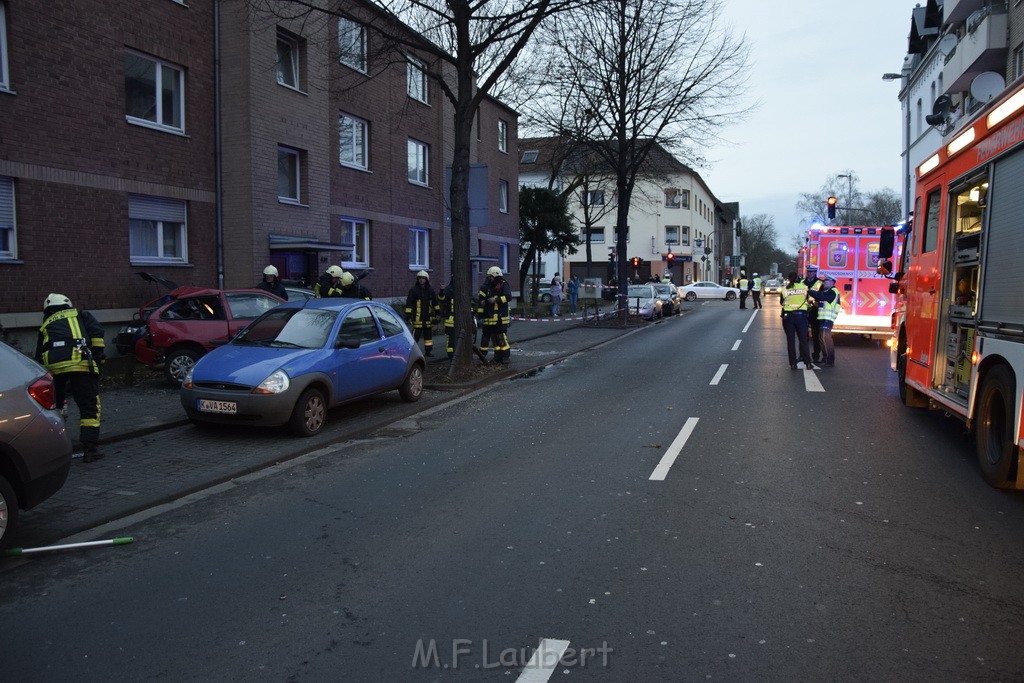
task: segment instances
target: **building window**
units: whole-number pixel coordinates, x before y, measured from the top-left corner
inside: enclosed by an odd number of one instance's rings
[[[427,144],[409,138],[408,143],[408,178],[409,182],[421,185],[428,185],[429,180],[428,167],[428,158],[429,148]]]
[[[584,206],[603,206],[605,202],[604,197],[604,192],[601,190],[587,191],[584,196]]]
[[[366,121],[342,113],[339,123],[339,160],[342,165],[364,169],[368,169],[368,125]]]
[[[409,264],[410,268],[419,269],[425,269],[429,268],[429,231],[421,228],[409,228]]]
[[[681,208],[681,192],[677,189],[664,190],[665,200],[665,207],[676,209]]]
[[[367,71],[367,44],[365,27],[358,23],[346,18],[339,18],[338,25],[339,62],[364,73]]]
[[[536,163],[539,155],[539,152],[535,150],[528,150],[523,153],[521,161],[522,164],[532,164]]]
[[[6,19],[5,10],[5,4],[0,1],[0,90],[8,91],[10,89],[9,68],[7,54]]]
[[[665,226],[666,235],[665,240],[666,244],[672,245],[676,245],[680,244],[679,239],[679,226]]]
[[[303,43],[302,39],[287,32],[282,29],[277,30],[277,56],[276,75],[278,84],[298,90],[302,89],[301,71],[303,54]]]
[[[1015,79],[1020,78],[1024,73],[1024,44],[1018,46],[1014,49],[1012,58],[1013,62],[1013,71]],[[2,35],[2,21],[0,21],[0,44],[3,40]],[[0,59],[3,59],[2,51],[2,47],[0,47]],[[0,13],[2,13],[2,5],[0,5]],[[4,77],[1,73],[0,77]]]
[[[499,243],[499,265],[501,268],[503,273],[509,273],[509,243]]]
[[[499,180],[499,212],[508,214],[509,210],[509,183],[505,180]]]
[[[140,195],[129,195],[128,200],[130,239],[130,254],[132,263],[183,263],[187,261],[186,203],[182,200]]]
[[[407,56],[407,90],[409,97],[426,104],[428,100],[428,89],[426,65],[421,61],[411,56]]]
[[[302,160],[303,154],[300,150],[279,146],[278,151],[278,199],[283,202],[296,204],[301,203],[303,189],[301,180]]]
[[[629,226],[627,226],[626,231],[626,242],[628,243],[630,240],[630,231]],[[617,226],[615,229],[614,227],[614,232],[616,237],[616,241],[618,240],[619,230]]]
[[[508,124],[505,120],[498,119],[498,148],[500,152],[507,153],[508,133]]]
[[[921,99],[918,99],[916,103],[916,124],[917,134],[920,135],[923,131],[923,104]]]
[[[690,226],[681,226],[679,229],[679,240],[678,244],[685,246],[690,246]]]
[[[180,132],[184,132],[184,72],[180,68],[158,60],[135,53],[127,52],[125,56],[125,87],[126,117],[133,123]]]
[[[342,253],[342,267],[356,267],[365,268],[369,267],[369,245],[370,241],[369,224],[363,220],[351,218],[341,218],[341,244],[344,249]]]
[[[0,175],[0,260],[17,258],[15,215],[14,186],[13,178]]]
[[[585,240],[589,232],[589,239],[591,243],[604,243],[605,239],[605,231],[604,227],[592,227],[588,229],[584,227],[584,238]]]

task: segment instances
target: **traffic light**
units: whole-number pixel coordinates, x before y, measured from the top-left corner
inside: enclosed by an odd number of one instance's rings
[[[640,264],[641,260],[639,257],[632,257],[631,262],[631,264],[634,268],[638,268]]]
[[[666,254],[665,260],[670,268],[674,263],[675,258],[675,254],[671,251]]]
[[[835,218],[836,214],[837,198],[834,196],[829,196],[827,200],[827,215],[830,220]]]

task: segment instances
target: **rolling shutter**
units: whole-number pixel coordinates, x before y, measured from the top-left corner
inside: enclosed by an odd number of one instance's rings
[[[1021,295],[1020,282],[1021,265],[1024,261],[1024,175],[1024,148],[996,162],[993,174],[989,224],[984,232],[986,259],[984,271],[983,298],[981,302],[980,323],[984,325],[1010,325],[1019,329],[1024,327],[1024,299]]]

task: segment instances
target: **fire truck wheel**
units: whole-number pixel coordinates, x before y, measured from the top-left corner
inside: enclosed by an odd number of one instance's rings
[[[980,396],[975,427],[978,460],[983,477],[991,486],[999,488],[1010,487],[1013,483],[1014,469],[1018,448],[1011,432],[1014,422],[1013,408],[1015,397],[1014,377],[1006,365],[997,365],[989,370],[985,377]]]

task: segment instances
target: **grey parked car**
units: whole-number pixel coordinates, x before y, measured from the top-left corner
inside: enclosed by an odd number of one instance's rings
[[[19,510],[28,510],[56,493],[63,485],[68,475],[71,461],[72,444],[60,412],[55,405],[55,389],[52,376],[41,365],[5,343],[0,342],[0,423],[0,550],[9,546],[17,525]]]

